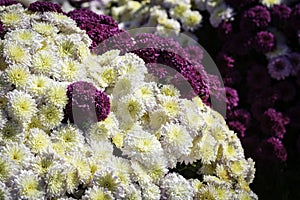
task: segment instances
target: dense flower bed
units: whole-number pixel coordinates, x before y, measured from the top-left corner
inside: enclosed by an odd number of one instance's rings
[[[238,132],[247,156],[254,157],[262,171],[263,177],[270,167],[278,168],[282,167],[288,170],[293,170],[298,167],[300,151],[299,118],[299,66],[300,53],[299,48],[299,13],[300,5],[294,0],[245,0],[241,1],[233,0],[216,1],[212,0],[180,0],[176,1],[170,0],[140,1],[117,1],[113,0],[105,1],[77,1],[69,0],[70,4],[65,2],[62,8],[69,10],[74,6],[87,8],[96,12],[109,14],[115,18],[121,26],[127,29],[144,26],[152,26],[156,28],[156,34],[167,36],[171,29],[176,32],[185,32],[197,39],[213,57],[221,72],[226,89],[228,110],[226,121],[230,128]],[[288,175],[298,173],[294,171],[282,172],[277,170],[276,173],[283,173],[289,183],[290,188],[299,180],[298,176]],[[275,189],[270,189],[270,195],[283,188],[279,186]],[[261,193],[267,193],[262,188]]]
[[[175,77],[181,75],[191,84],[194,95],[182,95],[175,83],[157,83],[157,75],[162,76],[151,71],[151,67],[143,59],[146,52],[125,52],[126,48],[111,50],[100,55],[92,54],[96,48],[110,36],[123,32],[109,16],[91,14],[90,11],[81,10],[64,13],[57,4],[38,2],[30,5],[28,9],[13,1],[5,0],[0,2],[1,39],[0,43],[1,75],[0,90],[1,95],[0,136],[0,199],[238,199],[258,199],[248,186],[254,179],[254,163],[252,159],[245,159],[244,152],[237,134],[230,130],[221,115],[208,106],[207,86],[197,70],[197,64],[190,63],[183,58],[165,49],[157,56],[175,70]],[[196,171],[191,178],[182,172],[184,168]],[[147,40],[151,42],[154,36],[148,35]]]

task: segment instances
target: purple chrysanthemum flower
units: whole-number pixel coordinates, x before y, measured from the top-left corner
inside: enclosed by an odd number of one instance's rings
[[[281,112],[277,112],[274,108],[269,108],[269,109],[265,111],[260,122],[262,132],[267,135],[270,135],[279,138],[283,139],[285,132],[286,134],[285,124],[286,126],[289,122],[289,118],[288,117],[284,117],[282,113]]]
[[[257,52],[266,53],[273,50],[275,46],[275,36],[271,33],[267,31],[261,31],[257,33],[256,34],[254,38],[253,45],[254,48]]]
[[[28,8],[28,10],[35,12],[43,12],[41,13],[48,12],[52,12],[63,13],[63,12],[60,5],[55,3],[49,2],[43,2],[37,1],[32,3],[31,3]]]
[[[297,74],[300,70],[300,53],[296,52],[291,52],[293,53],[288,54],[288,58],[292,66],[291,74],[295,76],[297,75]]]
[[[237,91],[235,89],[228,87],[225,88],[226,94],[226,99],[227,109],[230,110],[238,105],[239,99]]]
[[[243,30],[247,31],[250,30],[254,30],[266,28],[269,24],[271,20],[271,17],[269,12],[266,7],[258,5],[256,6],[251,8],[245,11],[244,12],[241,18],[240,23],[240,29]]]
[[[287,158],[287,153],[285,148],[281,141],[277,138],[273,137],[270,137],[270,138],[263,140],[259,146],[258,155],[259,160],[260,160],[265,163],[270,163],[285,162]]]
[[[266,69],[263,65],[257,64],[253,64],[251,68],[247,71],[247,83],[248,87],[252,88],[253,89],[260,89],[262,85],[265,87],[271,84],[271,79]]]
[[[280,26],[280,27],[285,24],[290,17],[291,11],[292,11],[291,8],[284,4],[279,4],[281,5],[274,5],[271,9],[271,15],[272,19],[271,20],[272,24],[277,25],[275,26]]]
[[[226,41],[232,34],[233,30],[233,26],[231,21],[227,21],[223,20],[218,27],[218,34],[219,38],[223,41]]]
[[[72,11],[68,13],[68,16],[74,20],[81,29],[86,31],[86,32],[92,40],[92,44],[90,48],[92,51],[96,51],[97,52],[99,46],[102,42],[110,37],[120,33],[123,33],[124,31],[119,29],[118,26],[117,22],[116,22],[109,16],[103,15],[99,15],[87,9],[78,9]],[[112,39],[105,44],[106,48],[108,48],[108,44],[115,45],[116,44],[115,40],[119,40],[127,34],[125,33],[126,34],[122,34],[117,37]]]
[[[239,138],[243,138],[245,137],[246,127],[239,121],[229,121],[228,124],[229,128],[234,131],[238,134]]]
[[[204,55],[203,56],[203,51],[200,47],[196,46],[188,46],[184,48],[185,51],[187,55],[187,59],[193,64],[201,63]]]
[[[268,71],[271,77],[277,80],[282,80],[289,76],[291,74],[292,70],[292,66],[288,58],[284,56],[280,56],[278,57],[272,58],[269,62],[267,67],[268,69]]]
[[[82,126],[86,123],[93,123],[104,120],[108,115],[110,111],[110,103],[109,98],[104,92],[100,91],[91,83],[81,81],[70,84],[68,87],[67,94],[69,100],[65,110],[65,120],[70,120],[71,123],[75,123],[80,126]]]
[[[0,0],[0,6],[7,6],[15,4],[18,4],[18,2],[13,0]]]
[[[281,100],[284,102],[288,102],[294,99],[294,98],[296,94],[296,90],[295,85],[288,81],[284,81],[284,82],[277,83],[274,87],[274,90],[278,91],[279,95],[280,95],[279,98]]]

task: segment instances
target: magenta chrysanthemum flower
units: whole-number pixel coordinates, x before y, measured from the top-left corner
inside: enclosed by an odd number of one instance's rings
[[[282,100],[284,102],[288,102],[294,99],[294,98],[296,94],[296,89],[294,85],[289,81],[285,81],[283,82],[278,83],[274,86],[274,90],[278,91],[280,100]]]
[[[271,77],[277,80],[282,80],[289,76],[291,74],[292,70],[292,66],[290,62],[287,57],[283,56],[279,56],[279,57],[272,58],[269,62],[267,67],[268,69],[268,71]]]
[[[65,119],[70,121],[72,123],[77,123],[77,125],[81,126],[85,123],[93,123],[104,120],[108,115],[110,111],[110,103],[109,98],[104,92],[97,90],[97,88],[90,83],[81,81],[70,84],[68,87],[67,94],[69,100],[65,110]]]
[[[270,135],[279,138],[283,139],[285,132],[286,134],[285,124],[286,126],[289,122],[289,118],[288,117],[284,117],[282,113],[281,112],[277,112],[274,108],[269,108],[269,109],[265,111],[260,122],[262,132],[267,135]]]
[[[226,94],[226,99],[227,109],[230,110],[238,105],[239,99],[237,91],[235,89],[228,87],[225,88]]]
[[[255,30],[265,28],[268,26],[271,20],[271,17],[269,12],[266,7],[258,5],[256,6],[251,8],[245,11],[244,12],[241,18],[240,23],[240,29],[243,30]]]
[[[35,12],[43,12],[41,13],[48,12],[54,12],[63,13],[63,12],[60,5],[58,4],[57,4],[50,2],[43,2],[37,1],[35,2],[30,4],[28,8],[28,10]]]
[[[281,141],[277,138],[272,137],[264,140],[263,140],[259,146],[259,150],[258,153],[259,158],[262,162],[269,163],[283,162],[286,161],[287,157],[287,153],[285,148]]]
[[[257,33],[256,34],[254,38],[253,45],[254,48],[257,52],[266,53],[273,50],[275,46],[275,36],[271,33],[267,31],[261,31]]]
[[[68,13],[68,16],[74,20],[81,29],[86,31],[86,32],[92,40],[91,50],[97,52],[97,49],[102,42],[112,36],[116,35],[116,34],[124,32],[118,28],[118,24],[109,16],[103,15],[99,15],[87,9],[78,9],[72,11]],[[120,39],[119,40],[122,38],[123,34],[116,38]],[[109,42],[113,43],[113,39]]]
[[[297,75],[300,70],[300,53],[296,52],[295,52],[288,54],[288,58],[292,66],[291,74],[295,76]]]
[[[265,87],[269,85],[270,85],[271,79],[269,75],[265,66],[257,64],[253,64],[251,68],[247,71],[247,83],[248,87],[255,89],[260,89],[262,85],[263,86]]]
[[[284,4],[279,4],[281,5],[274,5],[271,9],[271,15],[272,19],[271,20],[272,24],[276,25],[281,27],[284,23],[285,24],[290,17],[291,11],[292,11],[291,8]]]
[[[0,6],[7,6],[15,4],[19,3],[18,2],[13,0],[0,0]]]

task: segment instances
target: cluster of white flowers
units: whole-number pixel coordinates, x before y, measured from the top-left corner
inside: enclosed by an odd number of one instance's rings
[[[230,131],[221,115],[204,105],[198,96],[190,100],[180,97],[180,92],[172,85],[157,84],[148,73],[144,61],[133,53],[119,54],[119,50],[113,50],[101,55],[91,55],[88,48],[91,42],[87,35],[77,27],[74,21],[64,15],[56,13],[31,13],[18,4],[0,8],[0,19],[8,31],[1,42],[0,55],[5,62],[1,63],[0,136],[0,199],[93,199],[208,199],[258,199],[248,186],[254,179],[254,162],[250,159],[246,160],[239,140],[234,132]],[[67,85],[80,80],[89,81],[109,95],[111,103],[111,112],[105,120],[93,124],[87,129],[82,130],[74,124],[62,123],[65,106],[68,100],[66,93]],[[191,164],[202,163],[198,173],[203,179],[187,179],[175,171],[177,163]]]

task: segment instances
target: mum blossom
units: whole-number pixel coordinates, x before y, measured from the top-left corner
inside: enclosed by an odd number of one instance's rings
[[[268,68],[268,71],[271,77],[277,80],[282,80],[289,76],[290,75],[292,70],[292,66],[290,62],[287,57],[283,56],[278,56],[280,57],[276,57],[270,60],[269,61],[267,68]]]

